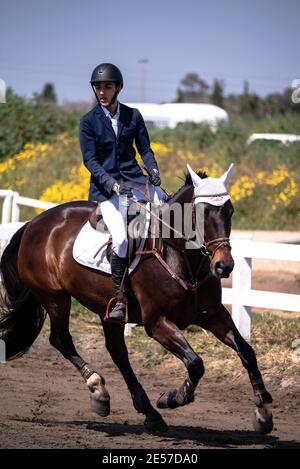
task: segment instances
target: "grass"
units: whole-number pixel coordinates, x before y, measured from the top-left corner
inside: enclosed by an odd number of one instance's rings
[[[295,339],[300,338],[300,322],[299,318],[293,318],[291,314],[285,318],[279,317],[273,313],[252,313],[252,327],[251,344],[256,353],[261,370],[264,370],[281,375],[296,376],[300,376],[300,369],[299,364],[293,361],[293,352],[292,344]],[[223,375],[227,375],[233,372],[237,369],[239,359],[234,352],[219,341],[211,334],[195,326],[190,326],[183,334],[196,352],[202,356],[204,363],[209,362],[209,369]],[[133,335],[128,339],[131,349],[142,354],[145,368],[149,368],[173,359],[172,355],[164,349],[152,339],[147,336],[143,328],[138,327],[133,329]],[[239,368],[239,372],[242,372],[242,368]]]
[[[291,377],[296,376],[300,378],[300,370],[299,361],[294,359],[296,352],[292,345],[298,339],[300,344],[300,318],[292,313],[279,314],[268,312],[253,312],[251,318],[252,322],[251,333],[251,346],[254,348],[261,371],[282,377]],[[209,365],[210,372],[215,373],[221,376],[240,375],[243,371],[236,353],[216,339],[212,334],[195,325],[191,325],[182,333],[196,353],[203,358],[204,364]],[[180,366],[180,362],[155,341],[148,336],[143,327],[134,327],[132,331],[132,336],[126,338],[127,343],[130,353],[138,353],[141,357],[142,367],[146,369],[163,364],[175,364]],[[99,330],[99,318],[73,299],[72,303],[71,326],[75,333],[74,337],[79,336],[85,331],[95,329]],[[48,316],[44,328],[48,332],[50,327]]]

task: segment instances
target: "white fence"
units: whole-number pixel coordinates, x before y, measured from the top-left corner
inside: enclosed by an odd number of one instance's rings
[[[300,295],[274,292],[259,291],[251,289],[252,279],[252,259],[280,260],[287,262],[300,262],[300,246],[278,243],[270,243],[253,241],[249,239],[241,238],[236,238],[232,240],[232,252],[235,262],[235,266],[232,275],[232,288],[222,288],[222,299],[224,304],[232,305],[232,317],[237,327],[241,333],[246,339],[250,339],[251,325],[251,307],[281,310],[292,312],[296,312],[300,311]],[[0,197],[4,198],[2,210],[2,223],[0,226],[0,241],[6,243],[18,229],[22,226],[23,222],[19,222],[19,208],[21,205],[47,209],[56,205],[56,204],[23,197],[19,196],[18,192],[0,190]],[[132,325],[128,324],[124,333],[129,336]]]
[[[237,327],[245,339],[250,339],[251,325],[251,307],[272,309],[293,312],[300,312],[300,295],[256,290],[251,289],[252,277],[252,259],[280,260],[287,262],[300,262],[300,246],[280,243],[275,243],[259,242],[241,238],[236,238],[232,240],[232,254],[235,261],[235,266],[232,275],[232,288],[222,288],[222,300],[224,304],[232,305],[232,317]]]
[[[286,144],[294,142],[300,142],[300,135],[288,134],[265,133],[254,133],[248,138],[247,143],[247,144],[251,144],[253,141],[258,140],[269,140],[278,141],[282,143]]]
[[[48,209],[57,205],[57,204],[38,200],[20,196],[18,192],[16,192],[9,190],[0,190],[0,198],[3,198],[2,214],[1,223],[3,224],[10,223],[19,222],[20,216],[20,206],[27,206],[31,207],[44,209]]]

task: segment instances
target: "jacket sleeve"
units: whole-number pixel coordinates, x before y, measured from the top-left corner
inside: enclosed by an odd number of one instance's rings
[[[135,137],[135,143],[138,151],[147,169],[150,171],[154,168],[158,170],[158,166],[154,156],[154,154],[150,146],[150,141],[148,133],[142,116],[137,109],[137,129]]]
[[[96,155],[96,136],[94,131],[92,127],[88,121],[81,119],[80,124],[80,144],[83,157],[83,162],[86,167],[101,186],[103,186],[110,195],[113,185],[116,181],[107,173],[99,162]]]

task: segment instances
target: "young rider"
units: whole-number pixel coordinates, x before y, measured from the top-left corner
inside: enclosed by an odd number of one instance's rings
[[[123,86],[123,78],[119,69],[111,63],[102,63],[96,67],[92,73],[90,82],[98,103],[95,107],[80,120],[80,141],[84,164],[91,173],[89,199],[99,203],[104,222],[112,236],[112,251],[111,262],[112,278],[115,290],[115,294],[118,299],[110,314],[110,318],[115,321],[124,321],[126,308],[126,295],[122,299],[121,284],[128,263],[127,252],[128,245],[127,230],[124,214],[124,206],[128,206],[134,199],[140,201],[145,200],[145,189],[147,180],[136,160],[136,154],[134,143],[140,155],[149,174],[149,192],[152,201],[155,193],[160,201],[166,196],[155,186],[159,186],[161,182],[157,163],[150,145],[148,133],[143,119],[139,111],[118,102],[118,96]]]

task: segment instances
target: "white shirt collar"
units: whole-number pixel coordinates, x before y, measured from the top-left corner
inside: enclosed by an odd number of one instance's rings
[[[112,118],[110,111],[106,108],[102,106],[101,107],[104,112],[106,116],[107,117],[111,119],[118,119],[120,114],[120,103],[118,102],[117,108],[116,112]]]

